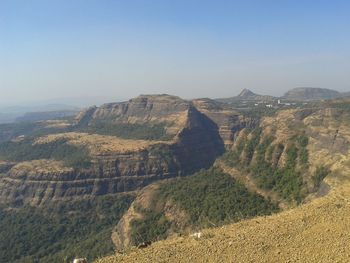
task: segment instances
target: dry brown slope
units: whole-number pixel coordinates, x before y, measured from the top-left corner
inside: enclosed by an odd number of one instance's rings
[[[261,217],[214,229],[204,231],[205,237],[199,240],[188,237],[181,237],[155,243],[151,246],[142,250],[135,250],[125,255],[118,255],[105,258],[97,261],[99,263],[128,262],[258,262],[350,262],[350,183],[346,183],[337,187],[326,196],[292,210],[266,217]]]

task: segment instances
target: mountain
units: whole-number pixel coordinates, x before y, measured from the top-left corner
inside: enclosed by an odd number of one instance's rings
[[[214,176],[227,183],[218,170],[193,176],[164,184],[153,184],[143,189],[115,229],[113,239],[124,244],[142,237],[152,237],[153,226],[157,226],[159,236],[169,238],[163,242],[153,238],[154,243],[147,248],[130,250],[95,261],[99,263],[130,262],[204,262],[223,262],[234,260],[241,262],[297,262],[301,261],[320,262],[347,262],[349,245],[346,237],[343,233],[348,230],[350,209],[347,205],[350,186],[350,167],[347,162],[350,143],[349,130],[350,100],[339,100],[325,103],[322,108],[306,109],[281,110],[274,116],[263,117],[256,129],[243,129],[238,132],[234,145],[213,165],[243,185],[252,193],[256,193],[278,204],[282,212],[237,222],[231,214],[232,223],[224,226],[215,208],[229,204],[229,191],[225,192],[227,199],[220,199],[214,190],[218,182],[213,185],[205,183],[205,176]],[[234,206],[230,209],[222,209],[226,212],[235,211]],[[191,219],[196,221],[195,227],[191,228]],[[202,186],[207,194],[200,196]],[[248,210],[240,210],[242,218]],[[245,201],[245,208],[249,210],[249,202]],[[196,199],[196,206],[188,205]],[[192,233],[201,232],[200,237]],[[175,231],[180,231],[181,235],[177,236]]]
[[[244,89],[235,97],[216,99],[218,102],[231,104],[253,102],[262,102],[269,103],[275,101],[279,99],[283,100],[299,102],[308,101],[318,101],[346,97],[350,96],[348,92],[344,92],[342,93],[335,90],[321,88],[303,87],[299,88],[295,88],[287,91],[284,95],[280,97],[276,97],[267,95],[260,95],[255,93],[248,89]]]
[[[284,94],[282,98],[287,100],[300,101],[321,100],[325,100],[332,99],[340,97],[342,97],[341,93],[337,91],[329,89],[319,88],[302,87],[298,88],[295,88],[288,91]]]
[[[246,99],[252,97],[259,96],[248,89],[243,89],[239,94],[237,97],[239,97],[243,99]]]
[[[233,103],[239,101],[270,101],[274,99],[276,99],[272,96],[267,95],[263,95],[255,94],[255,93],[248,89],[243,89],[238,95],[234,97],[217,99],[216,100],[220,102],[227,103]]]
[[[100,107],[92,107],[78,114],[75,120],[48,121],[37,124],[27,133],[21,130],[21,137],[6,137],[10,141],[0,145],[1,159],[12,163],[12,167],[0,178],[0,201],[37,205],[54,200],[63,200],[74,197],[103,195],[136,190],[154,181],[170,178],[181,175],[189,175],[203,168],[209,168],[216,158],[224,152],[225,146],[232,144],[235,131],[244,127],[252,127],[257,123],[253,118],[241,116],[236,112],[213,107],[210,101],[186,101],[174,96],[164,95],[151,95],[137,97],[126,102],[105,104]],[[32,183],[27,186],[27,179]],[[10,134],[7,128],[6,135]]]
[[[227,244],[222,245],[220,240],[228,241],[220,231],[214,228],[241,221],[243,231],[251,232],[249,219],[260,216],[271,216],[276,225],[276,233],[282,233],[277,238],[283,245],[291,228],[284,226],[278,218],[286,212],[289,221],[294,223],[293,209],[302,209],[308,203],[318,205],[317,197],[339,189],[349,181],[350,113],[350,99],[329,100],[299,108],[277,108],[274,112],[254,114],[254,110],[236,111],[230,105],[208,98],[185,100],[175,96],[163,94],[159,95],[142,95],[124,102],[110,103],[87,108],[72,118],[0,125],[0,262],[54,262],[71,261],[75,256],[86,257],[91,261],[101,256],[111,254],[115,250],[127,252],[133,246],[143,246],[158,241],[153,248],[154,253],[146,248],[150,258],[157,256],[159,247],[174,241],[174,247],[186,255],[187,242],[202,251],[202,245],[208,249],[207,242],[218,240],[217,249],[231,255]],[[343,209],[341,197],[334,195],[331,199],[339,214]],[[191,233],[215,227],[204,232],[209,234],[198,240],[188,237]],[[297,217],[295,225],[307,229],[310,216],[305,218]],[[263,252],[271,248],[256,244],[251,236],[246,240],[249,248],[263,246]],[[142,260],[143,256],[133,257],[132,252],[124,256],[133,261]],[[240,96],[246,98],[255,96],[245,90]],[[124,255],[105,260],[121,261]],[[269,231],[263,217],[259,222]],[[194,249],[198,261],[203,261],[199,254]],[[171,239],[179,235],[186,238],[180,239]],[[239,228],[233,225],[232,234]],[[231,239],[238,238],[230,234],[227,238]],[[212,257],[219,254],[209,251]],[[159,241],[168,237],[170,241]],[[295,212],[299,216],[305,212]]]
[[[341,95],[341,97],[345,98],[350,97],[350,92],[342,92]]]
[[[165,95],[143,95],[125,102],[105,104],[99,107],[91,107],[79,113],[75,119],[51,120],[33,123],[18,123],[0,126],[0,208],[0,244],[10,244],[1,248],[0,262],[13,262],[20,259],[26,262],[31,261],[38,257],[45,262],[61,262],[65,258],[72,259],[78,250],[90,259],[113,251],[113,245],[110,238],[112,227],[116,225],[136,197],[135,193],[150,184],[172,178],[188,176],[201,170],[209,168],[215,161],[233,142],[235,133],[243,127],[255,127],[257,120],[223,108],[217,102],[207,99],[188,101],[175,96]],[[13,243],[7,243],[3,240],[8,236],[12,236]],[[29,244],[25,249],[17,250],[22,243]],[[55,242],[51,242],[53,228],[55,232]],[[35,231],[39,225],[33,222],[40,222],[41,231]],[[25,220],[26,223],[18,225],[18,221]],[[77,240],[87,240],[83,244]],[[72,246],[67,240],[76,245]]]

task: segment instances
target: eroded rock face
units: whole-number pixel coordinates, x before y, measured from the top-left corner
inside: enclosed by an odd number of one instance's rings
[[[76,119],[76,125],[79,127],[91,126],[99,122],[108,122],[112,124],[125,123],[133,124],[166,123],[166,130],[169,135],[176,135],[183,127],[186,120],[186,113],[190,107],[191,103],[178,97],[169,95],[142,95],[126,102],[112,103],[105,104],[100,107],[92,107],[79,114]]]
[[[28,203],[38,205],[53,200],[63,200],[78,197],[116,193],[136,190],[158,180],[179,176],[189,175],[201,169],[210,167],[218,156],[224,152],[225,146],[233,142],[236,132],[246,127],[255,124],[253,120],[244,118],[236,113],[209,106],[205,107],[168,95],[142,96],[125,103],[107,104],[99,108],[93,107],[78,115],[77,119],[78,125],[88,125],[101,119],[118,122],[136,123],[161,122],[166,121],[171,124],[166,128],[175,135],[171,141],[151,143],[142,147],[135,147],[135,151],[129,146],[127,151],[103,151],[103,155],[95,151],[92,155],[92,164],[90,168],[82,169],[67,168],[61,164],[42,161],[34,161],[8,168],[4,170],[0,180],[0,201],[5,202]],[[82,134],[69,134],[67,138],[73,141],[82,140]],[[88,139],[83,143],[90,143],[94,140]]]
[[[236,137],[239,131],[245,128],[256,128],[259,124],[259,119],[244,116],[233,110],[229,110],[224,108],[217,102],[213,100],[207,99],[198,99],[193,101],[193,103],[198,110],[205,115],[215,123],[218,129],[220,136],[224,142],[225,146],[231,147],[236,139]]]

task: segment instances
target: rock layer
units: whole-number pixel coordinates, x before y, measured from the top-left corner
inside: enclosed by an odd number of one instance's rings
[[[37,205],[53,200],[63,200],[71,198],[95,195],[99,195],[136,190],[158,180],[179,176],[189,175],[201,169],[210,167],[218,156],[224,152],[225,146],[232,144],[236,133],[246,127],[254,126],[257,122],[252,119],[245,118],[232,111],[225,110],[219,107],[213,108],[212,102],[202,103],[186,101],[179,98],[167,95],[142,96],[124,103],[107,104],[100,107],[91,107],[77,116],[77,126],[85,127],[102,120],[114,123],[134,123],[138,124],[160,122],[167,122],[167,132],[176,133],[171,141],[146,143],[141,147],[135,147],[136,151],[127,146],[128,151],[105,151],[106,143],[103,144],[104,149],[103,153],[94,150],[91,156],[92,164],[90,168],[80,169],[67,168],[57,164],[35,161],[19,164],[8,171],[3,170],[0,181],[0,202],[30,203]],[[84,140],[74,133],[66,136],[75,145],[79,139],[85,144],[94,143],[92,137]],[[35,142],[45,143],[47,139],[43,138]],[[94,145],[91,149],[99,146]]]

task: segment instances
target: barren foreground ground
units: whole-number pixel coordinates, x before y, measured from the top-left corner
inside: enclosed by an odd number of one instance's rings
[[[191,237],[179,237],[157,242],[146,248],[131,250],[128,254],[111,256],[97,261],[99,263],[130,262],[237,262],[313,262],[317,263],[326,262],[350,262],[350,183],[339,183],[328,195],[314,200],[309,203],[288,211],[266,217],[261,217],[214,229],[203,230],[204,237],[197,240]]]

